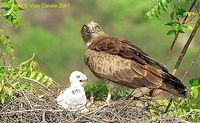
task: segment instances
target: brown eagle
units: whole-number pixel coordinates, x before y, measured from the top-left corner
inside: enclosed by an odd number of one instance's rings
[[[81,30],[81,34],[85,44],[85,62],[94,75],[99,78],[103,80],[107,83],[110,81],[118,84],[126,86],[133,89],[142,87],[146,87],[152,89],[160,89],[168,92],[176,96],[185,97],[187,96],[187,89],[185,85],[178,79],[174,76],[169,73],[167,68],[162,64],[149,56],[139,48],[134,45],[126,40],[121,40],[117,38],[112,37],[105,33],[99,25],[95,22],[92,21],[88,24],[83,26]],[[106,101],[109,102],[111,97],[112,89],[109,85],[108,87],[109,91],[108,96]]]

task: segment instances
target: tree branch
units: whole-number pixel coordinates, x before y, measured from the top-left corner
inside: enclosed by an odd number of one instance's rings
[[[184,46],[183,50],[181,52],[181,54],[180,54],[178,59],[173,70],[172,74],[174,75],[179,67],[183,59],[183,57],[184,57],[189,46],[192,41],[192,40],[194,37],[197,31],[200,26],[200,17],[199,17],[191,34],[190,35],[190,36],[187,41],[185,45]]]
[[[171,54],[173,50],[175,44],[177,40],[180,33],[180,31],[178,31],[175,36],[172,43],[169,51],[168,54],[165,59],[164,62],[165,65],[168,63],[169,59],[171,56]],[[193,0],[193,1],[189,9],[188,10],[189,13],[195,5],[195,4],[197,0]],[[182,24],[182,25],[185,24],[188,17],[188,15],[185,15],[187,16],[183,19]]]

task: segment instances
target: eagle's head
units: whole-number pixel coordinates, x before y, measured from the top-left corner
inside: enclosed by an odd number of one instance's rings
[[[81,33],[82,37],[86,44],[91,39],[95,37],[102,36],[100,35],[105,34],[101,27],[100,28],[99,24],[93,21],[89,22],[91,23],[85,24],[83,25],[81,29]]]

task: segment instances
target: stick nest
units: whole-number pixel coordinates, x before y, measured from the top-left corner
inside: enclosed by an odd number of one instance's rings
[[[127,99],[126,98],[122,98],[118,100],[112,101],[110,105],[106,105],[104,101],[96,101],[88,108],[90,111],[84,114],[77,112],[70,112],[62,108],[57,105],[55,99],[59,92],[54,91],[46,91],[43,96],[36,96],[31,93],[27,91],[23,91],[19,96],[12,101],[9,102],[5,105],[0,107],[0,120],[4,123],[42,123],[99,123],[139,123],[137,122],[144,123],[160,123],[158,122],[167,123],[176,123],[181,122],[179,123],[185,122],[179,119],[174,118],[167,116],[152,120],[150,117],[151,116],[147,109],[147,100],[140,100],[131,98]]]

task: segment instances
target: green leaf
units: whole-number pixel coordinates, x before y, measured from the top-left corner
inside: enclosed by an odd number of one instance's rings
[[[173,21],[174,17],[175,12],[174,11],[170,13],[170,16]]]
[[[38,74],[36,73],[38,72],[35,71],[31,72],[30,76],[28,77],[32,79],[36,77],[35,76]]]
[[[11,95],[13,91],[12,90],[10,87],[4,85],[2,91],[7,94],[10,95]]]
[[[176,12],[176,15],[179,16],[183,17],[183,16],[186,11],[186,10],[181,7],[180,6]]]
[[[192,88],[192,86],[199,86],[200,84],[200,78],[193,78],[195,79],[191,79],[189,82],[189,84]]]
[[[28,89],[31,85],[29,84],[31,83],[27,81],[25,82],[20,85],[22,89]]]
[[[182,25],[178,22],[170,22],[164,25],[173,26],[177,26]]]
[[[37,75],[35,79],[37,81],[39,81],[43,76],[43,74],[41,73],[37,73]]]
[[[17,82],[15,82],[10,85],[14,88],[17,88],[19,83]]]
[[[168,35],[176,34],[178,32],[175,30],[171,30],[167,32],[167,36]]]
[[[151,19],[155,17],[159,18],[160,13],[161,15],[161,10],[166,11],[168,10],[166,10],[169,5],[170,4],[172,0],[159,0],[157,4],[155,4],[148,12],[147,11],[145,15],[149,18],[147,19]]]
[[[0,97],[1,103],[4,104],[6,99],[6,95],[5,94],[1,94]]]
[[[48,87],[53,84],[53,79],[51,78],[49,78],[47,82],[46,80],[46,86]]]
[[[192,87],[191,88],[191,92],[192,98],[193,96],[195,100],[198,96],[198,87],[194,86]]]
[[[193,28],[193,27],[189,25],[186,25],[182,26],[183,30],[186,31],[194,29]]]

